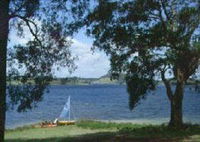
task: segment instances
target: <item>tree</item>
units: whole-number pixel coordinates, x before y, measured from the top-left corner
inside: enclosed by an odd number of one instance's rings
[[[80,22],[87,27],[87,34],[95,39],[94,42],[94,46],[106,52],[110,56],[111,64],[111,71],[114,78],[119,76],[120,73],[126,74],[126,79],[129,95],[130,93],[130,109],[132,109],[146,96],[148,91],[155,89],[157,83],[158,77],[162,80],[166,88],[166,93],[171,104],[171,117],[169,125],[173,127],[182,127],[183,123],[182,116],[182,102],[184,95],[184,88],[185,84],[190,77],[195,74],[199,66],[200,56],[200,48],[199,44],[200,30],[200,4],[198,0],[131,0],[133,1],[127,0],[122,1],[118,0],[99,0],[92,3],[95,8],[88,7],[88,11],[82,19],[75,24],[71,25],[72,29],[77,28],[75,25],[81,25]],[[170,81],[172,78],[176,80],[175,90],[174,92]]]
[[[0,0],[0,141],[4,141],[5,119],[5,112],[7,107],[17,105],[17,111],[25,111],[26,109],[30,109],[35,106],[37,102],[42,100],[42,95],[44,92],[46,87],[52,79],[55,68],[61,66],[73,69],[73,60],[68,47],[72,43],[66,38],[71,35],[66,28],[71,17],[68,13],[70,8],[73,4],[73,1],[61,0],[46,0],[44,1],[40,0]],[[10,32],[16,32],[18,37],[26,37],[30,35],[26,44],[13,45],[15,41],[10,41],[9,36]],[[8,41],[12,42],[13,47],[8,47]],[[17,85],[14,85],[13,82],[17,82]]]

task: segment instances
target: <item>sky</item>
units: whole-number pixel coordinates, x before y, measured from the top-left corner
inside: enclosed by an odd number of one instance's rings
[[[92,38],[87,37],[85,34],[84,30],[83,29],[78,33],[76,34],[72,40],[73,42],[72,46],[70,48],[72,55],[73,56],[78,58],[74,62],[77,67],[77,69],[70,74],[67,68],[62,68],[58,71],[55,71],[55,76],[58,77],[72,77],[77,76],[75,77],[90,78],[98,78],[108,73],[110,66],[109,57],[102,51],[97,50],[93,51],[91,51],[92,43],[93,42]],[[12,41],[13,42],[9,42],[9,46],[20,43],[20,44],[24,44],[32,37],[30,36],[26,36],[25,38],[21,38],[17,37],[15,32],[11,31],[9,37],[10,35],[10,41]],[[31,34],[27,34],[25,35],[29,35]]]
[[[75,60],[75,64],[77,67],[77,69],[71,74],[70,75],[67,71],[66,73],[66,69],[62,68],[60,71],[56,72],[56,76],[61,77],[69,76],[71,77],[73,76],[87,78],[97,78],[102,76],[108,73],[110,66],[109,57],[102,51],[100,51],[97,49],[94,51],[91,50],[93,40],[85,35],[83,30],[82,30],[77,34],[76,34],[72,41],[74,42],[70,48],[73,56],[77,56],[78,58],[79,59]]]

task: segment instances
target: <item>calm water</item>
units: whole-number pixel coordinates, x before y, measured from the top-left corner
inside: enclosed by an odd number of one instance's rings
[[[43,101],[38,103],[38,107],[30,111],[22,113],[18,113],[14,111],[7,111],[7,121],[6,127],[11,128],[41,121],[48,120],[52,120],[59,116],[62,109],[67,100],[67,99],[70,94],[71,98],[72,118],[79,119],[88,119],[111,120],[131,120],[137,122],[149,122],[154,123],[167,122],[169,119],[170,110],[169,107],[169,102],[165,94],[165,89],[163,86],[159,86],[154,92],[150,93],[146,99],[132,111],[129,110],[128,103],[128,95],[126,91],[126,86],[120,85],[93,85],[89,86],[49,86],[50,93],[44,95]],[[200,95],[193,91],[188,88],[185,89],[184,106],[184,120],[193,123],[200,123]]]

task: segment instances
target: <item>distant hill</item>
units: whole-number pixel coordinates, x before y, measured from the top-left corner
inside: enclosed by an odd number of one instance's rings
[[[62,78],[56,78],[50,83],[53,85],[60,85],[58,84],[65,85],[84,85],[99,84],[124,84],[124,79],[121,79],[121,78],[118,80],[112,80],[110,79],[110,75],[108,74],[105,75],[99,78],[82,78],[78,77]]]
[[[84,85],[101,84],[125,84],[125,76],[121,74],[118,80],[114,79],[111,79],[111,75],[109,73],[98,78],[83,78],[77,77],[61,78],[55,78],[49,83],[52,85]],[[186,82],[186,85],[194,85],[200,88],[200,80],[190,79]],[[11,81],[13,85],[17,85],[22,84],[18,81],[15,80]],[[172,79],[169,81],[173,84],[176,84],[176,81],[173,79]],[[28,82],[31,83],[33,83],[33,80],[30,79]],[[163,82],[162,81],[158,81],[159,84],[163,84]]]
[[[119,80],[113,80],[109,79],[112,77],[108,74],[105,75],[99,78],[83,78],[77,77],[61,78],[55,78],[49,83],[52,85],[84,85],[101,84],[124,84],[124,79],[120,77]],[[11,80],[11,84],[16,85],[22,84],[19,82],[21,81],[13,80],[15,79]],[[29,83],[32,83],[35,82],[31,79],[28,80]]]
[[[93,84],[124,84],[125,82],[124,77],[121,75],[118,80],[114,79],[111,79],[111,75],[109,74],[107,74],[99,78],[95,81],[93,81]]]

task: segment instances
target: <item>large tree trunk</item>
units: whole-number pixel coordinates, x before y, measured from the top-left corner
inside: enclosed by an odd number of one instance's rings
[[[171,118],[169,124],[170,128],[171,127],[181,128],[183,126],[182,113],[182,105],[184,89],[184,83],[178,82],[176,88],[175,92],[173,96],[170,101],[171,105]]]
[[[0,3],[0,142],[3,142],[4,140],[5,121],[6,116],[5,111],[6,113],[6,61],[7,47],[9,23],[9,17],[8,13],[9,9],[9,0],[1,0]]]

